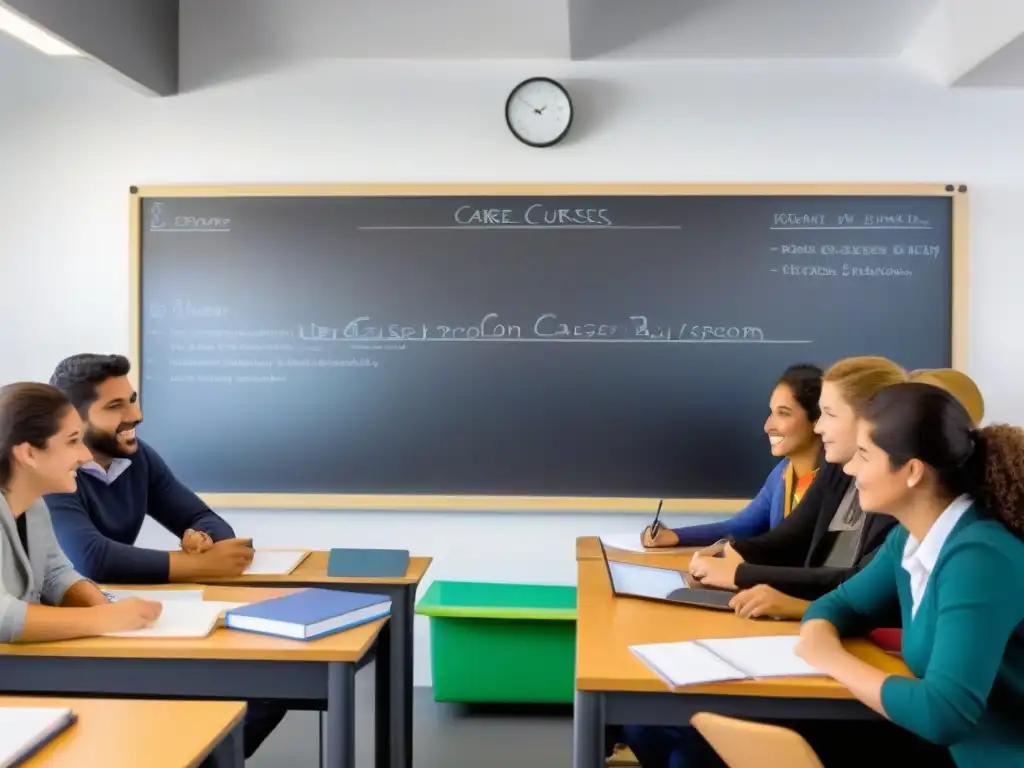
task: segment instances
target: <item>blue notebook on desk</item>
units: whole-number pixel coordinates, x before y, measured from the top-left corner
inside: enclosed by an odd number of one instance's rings
[[[329,554],[327,572],[328,577],[349,578],[400,578],[405,576],[409,562],[409,551],[394,549],[374,549],[332,548]]]
[[[225,624],[227,628],[299,640],[310,640],[346,630],[389,615],[392,601],[387,596],[326,589],[310,588],[280,597],[235,608],[225,613]]]

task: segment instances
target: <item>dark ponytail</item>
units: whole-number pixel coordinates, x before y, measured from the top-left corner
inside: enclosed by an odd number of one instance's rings
[[[873,426],[873,442],[888,454],[893,469],[899,469],[912,459],[917,459],[930,466],[937,474],[939,483],[950,496],[968,494],[976,500],[987,514],[1000,520],[1019,537],[1024,538],[1024,430],[1003,424],[977,429],[964,406],[945,390],[933,385],[915,382],[892,385],[882,390],[872,398],[862,417]]]

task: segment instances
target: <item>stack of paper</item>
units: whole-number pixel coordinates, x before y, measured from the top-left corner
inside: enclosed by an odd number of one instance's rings
[[[799,638],[793,635],[699,640],[631,646],[630,650],[636,655],[671,688],[725,681],[773,677],[800,676],[816,676],[822,674],[796,655],[794,650]]]
[[[76,716],[73,711],[67,708],[33,707],[0,707],[0,768],[21,765],[25,760],[44,746],[51,740],[75,722]]]

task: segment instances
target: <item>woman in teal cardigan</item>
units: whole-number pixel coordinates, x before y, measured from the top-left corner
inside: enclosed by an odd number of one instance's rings
[[[937,747],[927,766],[955,765],[959,768],[1019,768],[1024,761],[1024,573],[1024,431],[1004,425],[976,429],[964,407],[944,390],[921,382],[890,386],[876,395],[858,428],[858,454],[845,468],[856,480],[864,511],[891,515],[899,522],[869,566],[841,586],[813,603],[805,613],[797,653],[812,665],[837,680],[869,708]],[[913,676],[888,675],[843,649],[840,637],[862,634],[885,623],[895,611],[903,619],[902,654]],[[886,748],[883,744],[869,744],[876,754]]]

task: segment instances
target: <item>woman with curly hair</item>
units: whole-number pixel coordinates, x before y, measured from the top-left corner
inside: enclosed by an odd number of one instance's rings
[[[863,510],[893,517],[899,524],[866,568],[806,609],[797,654],[848,688],[863,703],[897,725],[938,747],[928,766],[955,764],[959,768],[999,768],[1024,765],[1024,733],[1020,719],[1024,696],[1024,560],[1024,431],[1003,424],[977,429],[973,418],[956,398],[942,388],[922,383],[905,383],[886,388],[873,398],[858,424],[857,451],[845,470],[855,477]],[[860,660],[843,648],[840,637],[862,634],[883,622],[896,610],[903,619],[902,651],[913,677],[892,676]]]

